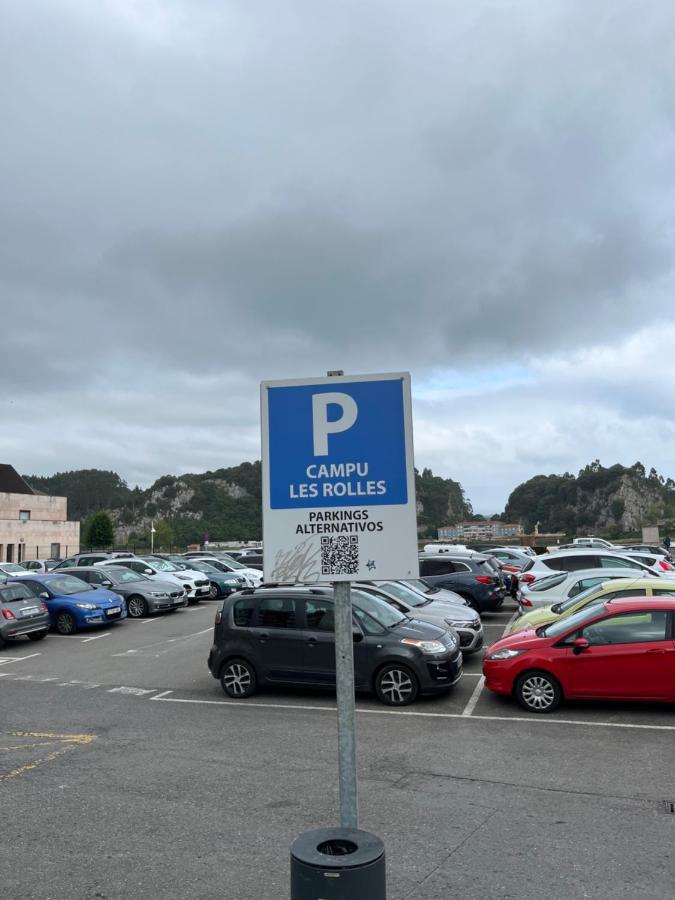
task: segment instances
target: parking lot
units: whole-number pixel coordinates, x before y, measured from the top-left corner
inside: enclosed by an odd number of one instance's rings
[[[4,842],[0,853],[6,896],[40,898],[120,897],[281,898],[288,895],[288,845],[298,832],[337,821],[337,791],[334,698],[329,694],[305,691],[261,692],[247,701],[228,701],[205,667],[216,603],[206,602],[168,616],[126,621],[109,628],[66,637],[54,635],[37,645],[22,640],[0,653],[0,784],[12,814],[16,841]],[[675,787],[672,762],[675,720],[670,706],[569,703],[549,716],[528,715],[514,704],[488,694],[482,687],[479,656],[467,658],[463,679],[448,696],[424,699],[403,710],[385,708],[370,696],[357,699],[361,826],[381,835],[387,845],[390,898],[445,898],[455,891],[469,897],[492,897],[665,896],[671,893]],[[501,635],[514,609],[483,616],[487,642]],[[67,834],[56,823],[73,822]]]

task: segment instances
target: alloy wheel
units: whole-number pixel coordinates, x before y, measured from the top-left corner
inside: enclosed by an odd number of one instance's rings
[[[76,629],[74,618],[68,612],[62,612],[57,616],[56,623],[56,628],[59,633],[63,635],[69,635],[74,633]]]
[[[252,680],[250,672],[248,668],[238,663],[234,663],[227,667],[223,675],[222,681],[225,689],[234,696],[244,696],[251,687]]]
[[[138,597],[132,597],[127,602],[127,607],[128,615],[133,618],[138,618],[143,616],[145,612],[145,606],[143,600]]]
[[[395,705],[404,704],[412,695],[414,691],[414,686],[411,678],[409,674],[403,670],[399,669],[390,669],[383,676],[380,681],[380,691],[390,704]]]
[[[218,598],[219,592],[218,586],[214,583],[211,583],[209,591],[209,598],[213,600]]]

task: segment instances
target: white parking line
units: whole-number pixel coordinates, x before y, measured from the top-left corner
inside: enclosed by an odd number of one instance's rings
[[[465,717],[471,717],[478,703],[485,686],[485,680],[481,675],[481,677],[474,689],[461,715]],[[503,629],[502,636],[506,635],[509,629],[511,624],[516,618],[516,613],[513,613]]]
[[[111,635],[110,631],[109,633],[105,633],[86,638],[82,639],[82,643],[85,643],[100,639]]]
[[[463,719],[468,722],[489,721],[527,723],[541,725],[566,725],[598,728],[602,727],[644,730],[675,731],[675,725],[664,725],[589,721],[568,719],[558,719],[551,715],[542,716],[534,715],[530,717],[518,716],[476,715],[467,718],[461,713],[442,713],[381,709],[365,709],[357,707],[356,712],[362,715],[383,715],[438,719]],[[241,709],[255,708],[329,712],[335,714],[336,706],[324,706],[289,704],[276,704],[252,701],[205,700],[199,699],[175,698],[160,694],[148,699],[164,702],[204,705],[224,705]]]
[[[480,679],[476,685],[467,704],[462,712],[462,716],[471,716],[481,696],[484,686],[484,677],[481,675]]]
[[[18,657],[3,657],[0,661],[0,665],[6,665],[15,662],[24,661],[41,655],[41,653],[37,652],[26,656]]]
[[[109,693],[117,693],[136,696],[144,696],[148,694],[153,693],[155,689],[144,689],[135,687],[123,686],[119,686],[108,690]]]
[[[169,695],[173,693],[173,690],[167,690],[157,694],[153,697],[149,698],[152,700],[158,700],[168,696]]]
[[[211,626],[198,632],[171,638],[160,641],[154,642],[148,645],[143,645],[137,648],[133,648],[120,653],[112,654],[113,657],[121,657],[150,651],[164,645],[181,642],[193,637],[202,635],[213,631]]]

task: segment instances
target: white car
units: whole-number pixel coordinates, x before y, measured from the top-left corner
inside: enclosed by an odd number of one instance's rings
[[[208,596],[209,590],[209,583],[200,572],[200,579],[207,583],[199,586],[200,594],[196,593],[195,579],[191,576],[176,568],[176,572],[170,571],[163,571],[158,564],[165,562],[161,560],[148,560],[140,558],[124,558],[120,559],[108,560],[93,564],[97,567],[116,566],[123,566],[145,576],[151,580],[171,583],[184,591],[185,599],[190,603],[196,602],[203,596]],[[186,577],[181,577],[184,573]]]
[[[28,570],[21,565],[9,562],[0,563],[0,581],[4,581],[4,576],[12,576],[25,575],[29,574]]]
[[[614,569],[606,568],[591,569],[569,572],[557,572],[541,578],[528,585],[523,585],[518,588],[516,599],[519,606],[519,614],[523,615],[533,610],[542,608],[571,599],[586,590],[604,582],[615,579],[625,579],[627,575],[627,568],[623,567]],[[651,573],[644,571],[635,571],[636,576],[650,577]]]
[[[656,574],[660,576],[671,577],[675,577],[675,566],[667,560],[662,555],[644,551],[636,551],[629,548],[625,548],[621,550],[621,555],[631,558],[648,566]]]
[[[210,588],[210,581],[204,573],[196,569],[183,568],[168,560],[152,556],[150,557],[139,557],[140,562],[149,564],[162,576],[171,575],[179,580],[185,589],[188,602],[196,602],[209,596]]]
[[[231,573],[237,576],[243,577],[248,587],[259,587],[263,582],[263,573],[258,570],[246,567],[237,560],[227,558],[223,555],[217,557],[213,556],[190,557],[197,561],[206,562],[212,565],[221,571]],[[190,559],[186,557],[186,563],[189,563]]]
[[[586,548],[562,550],[538,556],[526,565],[517,576],[519,586],[532,584],[536,580],[553,574],[557,572],[570,572],[601,568],[613,569],[618,568],[633,569],[640,569],[648,572],[653,576],[654,570],[643,562],[620,553]]]

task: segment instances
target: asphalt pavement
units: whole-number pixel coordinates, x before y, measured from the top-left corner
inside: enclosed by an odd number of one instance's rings
[[[0,788],[4,812],[0,859],[0,894],[10,900],[89,900],[93,898],[222,898],[229,900],[280,900],[289,896],[289,844],[300,831],[338,823],[334,696],[316,692],[264,692],[244,702],[228,701],[206,667],[216,603],[205,603],[161,617],[120,623],[108,629],[33,643],[24,640],[0,652]],[[458,894],[470,898],[667,897],[673,894],[675,827],[675,719],[672,706],[568,703],[549,716],[530,715],[483,690],[479,657],[468,658],[463,679],[449,696],[421,700],[405,710],[392,710],[365,696],[358,699],[357,727],[361,825],[386,841],[389,900],[444,900]],[[501,635],[513,610],[484,617],[488,641]]]

